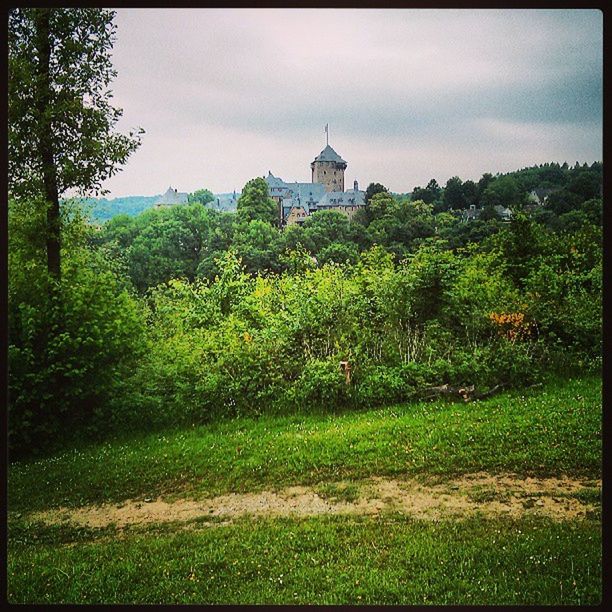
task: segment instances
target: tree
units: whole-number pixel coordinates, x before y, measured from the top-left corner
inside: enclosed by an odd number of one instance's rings
[[[383,185],[379,183],[370,183],[367,188],[365,194],[365,204],[368,205],[373,196],[379,193],[388,193],[388,189]]]
[[[488,186],[494,178],[491,173],[484,173],[481,178],[478,182],[477,186],[478,186],[479,197],[481,197],[483,193]]]
[[[546,208],[552,211],[558,216],[578,208],[583,200],[579,195],[564,188],[556,191],[550,194],[549,195],[546,201]]]
[[[94,230],[85,221],[72,201],[62,207],[62,277],[56,288],[62,305],[61,334],[53,330],[55,314],[51,306],[50,292],[45,290],[49,281],[44,250],[46,214],[37,203],[26,200],[18,204],[10,198],[8,209],[9,230],[8,321],[9,338],[8,353],[10,366],[8,419],[10,451],[17,456],[42,450],[70,436],[74,438],[86,433],[101,434],[128,413],[130,387],[129,377],[137,365],[145,347],[145,310],[118,269],[115,261],[100,250],[91,248],[89,238]]]
[[[464,204],[467,209],[472,205],[477,205],[479,199],[478,186],[472,180],[467,180],[462,184]]]
[[[495,206],[499,205],[509,208],[520,204],[524,198],[524,194],[521,194],[516,179],[509,175],[496,178],[492,180],[484,191],[481,196],[481,203],[485,206]]]
[[[354,265],[357,261],[359,256],[359,252],[357,247],[354,243],[334,241],[320,251],[318,254],[318,259],[321,264],[330,263],[343,263],[348,262]]]
[[[376,193],[369,202],[370,219],[379,219],[388,215],[392,215],[398,211],[398,205],[395,199],[388,191]]]
[[[433,197],[433,201],[438,200],[442,194],[442,190],[436,180],[432,178],[427,184],[426,189],[431,193]]]
[[[348,239],[350,224],[348,218],[342,213],[338,211],[328,210],[322,210],[316,212],[308,217],[303,224],[303,232],[305,239],[303,245],[307,247],[313,246],[313,255],[334,241],[346,242]]]
[[[600,197],[600,179],[597,174],[589,170],[583,170],[573,177],[567,186],[568,191],[580,197],[582,202],[583,201],[594,198]]]
[[[112,66],[110,53],[115,39],[114,11],[92,8],[19,8],[10,10],[8,32],[9,54],[8,120],[9,190],[16,200],[42,197],[47,207],[46,230],[47,269],[52,277],[59,279],[61,271],[60,250],[61,225],[59,200],[68,190],[75,189],[82,195],[105,193],[100,187],[103,181],[114,174],[140,144],[141,130],[124,135],[112,131],[123,111],[112,106],[109,86],[116,73]]]
[[[193,203],[197,202],[203,205],[206,205],[214,200],[214,195],[210,190],[206,189],[199,189],[188,195],[188,202]]]
[[[420,200],[428,204],[432,204],[440,199],[442,194],[442,190],[435,179],[431,179],[425,188],[415,187],[411,195],[412,201]]]
[[[279,254],[276,245],[279,239],[280,230],[261,220],[255,220],[240,224],[236,229],[232,246],[237,257],[241,259],[246,272],[258,273],[266,270],[276,272],[280,271]]]
[[[273,225],[278,225],[279,219],[279,215],[278,208],[275,202],[269,197],[268,186],[265,180],[261,177],[257,177],[247,182],[242,191],[237,203],[237,214],[242,221],[247,221],[260,220]]]
[[[445,186],[443,201],[445,210],[460,209],[465,208],[465,203],[462,180],[459,177],[456,176],[449,178]]]

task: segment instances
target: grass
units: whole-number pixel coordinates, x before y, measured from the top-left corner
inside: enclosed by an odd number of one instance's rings
[[[319,496],[325,499],[328,499],[336,503],[339,502],[354,502],[358,500],[361,495],[361,491],[359,485],[356,483],[346,482],[348,483],[324,483],[316,487],[316,491]]]
[[[477,518],[456,522],[420,522],[391,514],[373,518],[324,517],[303,519],[245,519],[228,526],[173,531],[152,529],[131,533],[119,539],[80,530],[72,536],[65,530],[47,536],[35,547],[13,536],[8,567],[8,599],[14,603],[147,603],[324,604],[597,604],[601,597],[601,537],[599,524],[588,520],[562,524],[544,520],[485,520]]]
[[[592,377],[553,382],[535,391],[511,392],[474,403],[421,402],[356,413],[232,420],[187,430],[145,435],[66,452],[40,460],[9,465],[8,598],[11,603],[47,604],[54,603],[342,604],[571,605],[598,604],[601,599],[601,496],[595,481],[601,474],[601,380]],[[363,494],[356,479],[376,475],[404,475],[441,480],[457,474],[480,471],[533,475],[575,475],[594,481],[575,496],[597,507],[582,520],[557,522],[537,516],[486,518],[481,514],[455,520],[419,521],[387,511],[377,516],[333,515],[304,518],[240,518],[230,524],[206,515],[184,523],[135,524],[120,531],[113,525],[102,528],[33,522],[28,511],[70,505],[166,495],[184,497],[278,488],[293,484],[315,484],[318,495],[333,501],[354,502]],[[469,492],[473,501],[499,500],[499,493],[487,486]],[[536,504],[537,493],[525,500],[525,505]]]
[[[468,498],[475,503],[485,503],[493,501],[503,502],[508,500],[511,496],[509,492],[502,492],[490,487],[475,487],[473,490],[468,492]]]
[[[185,430],[145,435],[69,451],[42,460],[14,463],[9,466],[9,508],[13,511],[34,510],[63,505],[72,506],[173,493],[197,496],[261,490],[296,484],[315,484],[328,480],[348,480],[377,475],[397,475],[445,477],[482,470],[490,472],[514,472],[520,475],[557,475],[562,473],[598,478],[601,471],[601,379],[594,377],[550,382],[546,387],[525,392],[515,391],[473,403],[424,402],[335,415],[241,418]]]

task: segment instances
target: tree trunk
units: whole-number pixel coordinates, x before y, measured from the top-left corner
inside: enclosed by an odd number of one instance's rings
[[[46,233],[47,263],[48,272],[55,279],[60,280],[60,212],[57,179],[57,171],[55,165],[50,111],[51,91],[50,67],[51,49],[50,24],[50,9],[37,9],[35,13],[35,24],[36,50],[38,58],[36,74],[36,90],[37,109],[40,121],[39,146],[39,154],[42,165],[44,197],[47,205],[47,229]]]

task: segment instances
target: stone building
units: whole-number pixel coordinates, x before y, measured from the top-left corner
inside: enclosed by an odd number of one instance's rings
[[[154,202],[155,207],[187,203],[189,193],[179,192],[171,187],[169,187],[167,191]]]
[[[348,164],[336,153],[332,147],[328,144],[325,148],[314,160],[311,164],[312,176],[312,183],[318,183],[323,184],[327,192],[344,192],[344,172]]]
[[[288,183],[270,173],[265,178],[268,185],[270,197],[277,203],[281,225],[285,226],[303,222],[314,212],[321,210],[332,210],[343,213],[350,219],[359,208],[365,206],[365,192],[359,190],[357,180],[353,184],[353,189],[344,191],[344,174],[347,164],[328,143],[323,150],[311,163],[312,183],[302,183],[298,182]]]

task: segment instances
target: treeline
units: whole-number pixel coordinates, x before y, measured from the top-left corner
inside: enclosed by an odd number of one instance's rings
[[[125,214],[131,216],[137,215],[154,206],[154,203],[161,197],[157,195],[155,196],[126,196],[109,200],[105,198],[86,198],[80,200],[84,210],[94,223],[104,223],[118,214]]]
[[[411,197],[392,195],[382,184],[372,183],[366,191],[367,208],[357,212],[352,222],[339,212],[316,212],[301,224],[281,229],[277,227],[278,214],[275,204],[268,198],[265,181],[259,178],[248,182],[239,200],[238,214],[218,212],[197,204],[175,206],[149,210],[135,217],[119,215],[108,221],[91,240],[121,262],[136,288],[141,292],[174,278],[213,280],[221,272],[217,261],[230,248],[240,259],[248,272],[266,274],[290,271],[292,263],[286,254],[301,248],[315,258],[319,266],[328,263],[357,263],[360,254],[376,245],[381,246],[399,262],[420,247],[434,242],[440,247],[455,251],[497,233],[505,224],[495,206],[501,206],[524,212],[532,219],[553,232],[575,231],[587,224],[600,225],[602,216],[601,181],[601,163],[570,168],[556,164],[546,164],[495,177],[486,173],[474,188],[457,177],[451,178],[444,189],[429,184],[425,189],[416,188]],[[528,193],[536,189],[557,189],[547,193],[545,205],[536,205]],[[466,219],[464,209],[473,203],[483,208],[478,218]],[[463,199],[456,199],[456,185],[463,190]],[[476,195],[468,201],[466,193],[472,192]]]
[[[543,193],[547,198],[547,208],[558,216],[577,208],[584,202],[602,196],[603,171],[601,162],[595,162],[590,165],[576,163],[572,168],[566,163],[546,163],[503,174],[484,173],[478,183],[470,180],[463,181],[457,176],[451,177],[442,189],[435,179],[431,179],[426,187],[415,186],[412,193],[412,200],[420,200],[434,205],[434,212],[467,209],[472,207],[492,209],[496,206],[507,207],[532,204],[534,200],[528,195],[535,190]]]
[[[117,432],[188,425],[222,417],[289,411],[354,409],[422,397],[431,385],[475,385],[482,390],[500,384],[525,386],[549,371],[561,372],[601,365],[602,230],[599,220],[582,209],[580,221],[553,230],[517,208],[511,221],[488,220],[476,241],[469,237],[475,222],[463,223],[450,212],[434,213],[430,204],[398,200],[383,190],[371,195],[362,219],[350,222],[335,213],[316,213],[302,225],[280,230],[271,223],[271,203],[248,198],[262,186],[250,181],[236,215],[214,213],[198,203],[147,212],[132,220],[114,218],[102,232],[94,230],[69,203],[63,210],[62,275],[56,291],[49,293],[44,244],[45,207],[37,202],[9,204],[9,271],[10,449],[16,455]],[[343,360],[352,366],[352,378],[348,385],[339,365]]]

